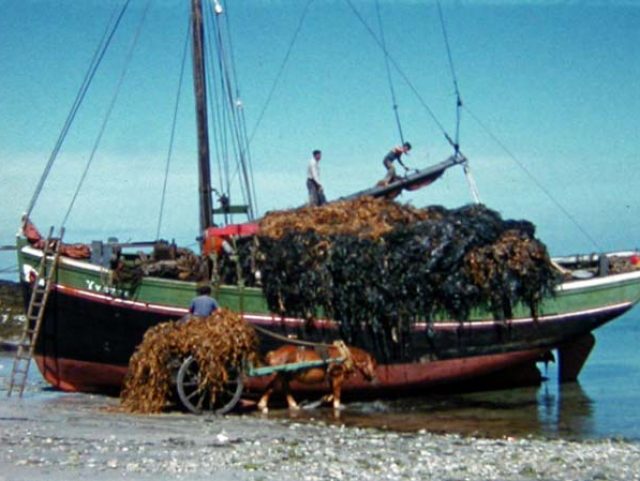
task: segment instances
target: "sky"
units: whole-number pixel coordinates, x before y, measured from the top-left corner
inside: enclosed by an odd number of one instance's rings
[[[552,254],[635,249],[640,228],[638,140],[640,109],[640,1],[441,0],[456,78],[464,105],[460,130],[460,147],[468,159],[483,202],[507,218],[529,219]],[[306,168],[312,149],[322,149],[321,177],[329,199],[367,188],[384,176],[383,155],[399,141],[382,50],[344,0],[313,0],[280,77],[278,73],[308,2],[300,0],[246,0],[223,2],[230,22],[237,76],[249,132],[253,132],[251,151],[259,212],[298,206],[306,201]],[[111,14],[121,0],[0,1],[0,235],[0,245],[12,244],[18,227]],[[85,242],[115,236],[122,240],[148,240],[155,237],[186,24],[187,1],[152,0],[131,64],[88,174],[66,224],[68,241]],[[380,0],[387,51],[402,73],[393,68],[392,79],[404,135],[415,147],[404,163],[416,169],[441,161],[453,153],[439,126],[455,135],[455,93],[436,2],[424,0]],[[136,0],[96,75],[31,216],[41,230],[62,222],[111,100],[126,51],[146,2]],[[181,94],[161,236],[194,247],[198,228],[195,128],[190,78]],[[419,207],[438,203],[452,209],[472,201],[462,170],[455,168],[430,188],[404,195],[399,200]],[[352,0],[365,23],[379,36],[375,0]],[[14,254],[0,251],[0,278],[13,278]],[[266,103],[276,78],[272,99]]]

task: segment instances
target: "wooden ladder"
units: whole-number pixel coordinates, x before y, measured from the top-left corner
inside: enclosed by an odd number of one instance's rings
[[[14,391],[18,391],[19,396],[22,397],[26,382],[31,361],[40,332],[47,302],[52,286],[60,253],[64,228],[60,229],[60,236],[57,240],[53,236],[54,227],[51,227],[43,250],[43,254],[38,269],[37,276],[34,282],[29,303],[27,310],[26,321],[15,355],[7,394],[9,398]],[[49,269],[47,272],[47,257],[53,254],[53,258]]]

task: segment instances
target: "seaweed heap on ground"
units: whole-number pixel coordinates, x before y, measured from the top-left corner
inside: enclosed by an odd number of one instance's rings
[[[244,360],[254,361],[257,356],[258,341],[254,330],[237,314],[225,309],[219,309],[207,318],[193,318],[185,322],[173,321],[160,324],[148,330],[129,363],[129,368],[121,395],[121,405],[126,411],[141,413],[157,413],[166,408],[172,392],[172,361],[176,359],[181,360],[191,355],[196,359],[201,374],[200,389],[208,389],[214,392],[220,389],[227,379],[227,368],[232,367],[239,368]]]
[[[469,205],[451,211],[439,206],[418,209],[383,199],[362,198],[318,207],[307,207],[291,211],[270,213],[261,221],[256,258],[269,308],[280,315],[297,316],[310,320],[322,315],[340,322],[341,335],[349,344],[364,335],[372,339],[384,355],[401,356],[410,348],[412,324],[418,320],[431,322],[441,315],[461,321],[468,320],[474,308],[487,308],[497,320],[512,317],[514,305],[521,303],[528,306],[534,316],[543,296],[551,294],[558,281],[545,246],[535,238],[535,227],[528,221],[506,221],[496,212],[482,205]]]

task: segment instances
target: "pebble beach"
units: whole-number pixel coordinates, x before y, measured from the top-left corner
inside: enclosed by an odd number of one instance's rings
[[[424,430],[408,433],[379,429],[352,427],[307,418],[304,422],[255,414],[236,414],[223,417],[170,414],[148,416],[124,414],[117,411],[118,399],[78,394],[63,394],[45,390],[39,393],[27,392],[24,399],[4,399],[0,404],[0,480],[14,481],[29,480],[70,481],[82,479],[101,480],[127,479],[142,480],[184,479],[193,480],[393,480],[416,479],[453,480],[640,480],[640,443],[619,439],[573,441],[526,436],[491,438],[431,433]]]

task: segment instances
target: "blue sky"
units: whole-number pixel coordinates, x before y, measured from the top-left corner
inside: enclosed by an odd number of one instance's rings
[[[484,203],[511,218],[526,218],[537,224],[539,235],[556,255],[597,249],[555,203],[559,203],[604,250],[636,248],[640,222],[638,158],[640,79],[640,3],[625,1],[442,1],[460,91],[464,102],[460,144],[470,161]],[[321,176],[330,199],[370,186],[385,174],[380,159],[398,140],[382,52],[343,0],[315,0],[310,8],[291,55],[251,146],[260,212],[299,205],[306,200],[305,169],[311,150],[319,147],[324,153]],[[116,1],[0,1],[0,180],[0,244],[10,244],[42,170],[51,151]],[[87,241],[115,235],[122,239],[149,239],[154,237],[186,18],[186,1],[153,1],[124,87],[68,224],[68,240]],[[380,1],[388,51],[447,130],[453,134],[455,98],[435,2],[414,0]],[[252,131],[304,9],[304,1],[249,0],[228,3],[238,75],[248,128]],[[137,1],[118,38],[97,75],[32,216],[41,227],[61,222],[107,107],[136,18],[145,3]],[[162,235],[190,245],[197,233],[196,182],[192,94],[185,90],[181,104]],[[441,160],[451,152],[440,130],[396,71],[393,76],[403,128],[415,149],[405,163],[418,168]],[[430,188],[400,198],[417,206],[439,203],[452,208],[471,201],[463,174],[455,169]],[[377,32],[374,0],[354,1],[365,21]],[[468,112],[480,119],[520,163],[495,142]],[[0,270],[15,263],[11,254],[0,253]]]

